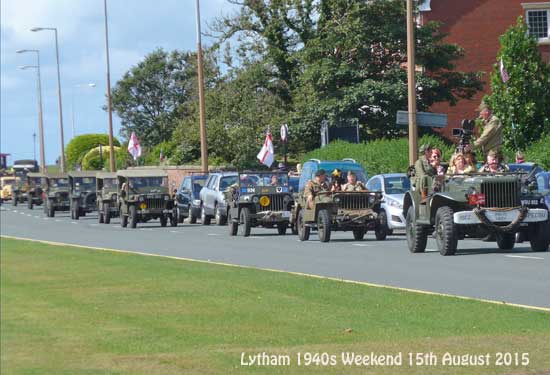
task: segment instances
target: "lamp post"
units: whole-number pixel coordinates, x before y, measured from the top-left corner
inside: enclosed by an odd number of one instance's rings
[[[197,41],[198,78],[199,98],[200,131],[201,149],[201,157],[202,173],[208,173],[208,159],[207,146],[206,131],[205,110],[204,87],[203,69],[201,36],[200,13],[200,9],[199,0],[196,0],[196,19]]]
[[[418,147],[417,142],[416,106],[415,55],[415,36],[413,12],[413,0],[407,0],[407,59],[408,81],[408,113],[409,135],[409,164],[413,165],[417,158]]]
[[[82,88],[80,87],[89,88],[95,88],[96,84],[94,83],[89,83],[87,84],[77,84],[72,86],[71,89],[71,104],[72,124],[72,138],[74,138],[76,133],[75,130],[75,88]]]
[[[108,36],[108,28],[107,5],[107,0],[104,0],[104,14],[105,36],[106,60],[107,91],[108,109],[109,140],[110,160],[110,172],[116,172],[115,157],[113,138],[112,110],[111,92],[110,75],[109,47]]]
[[[46,169],[45,150],[44,140],[43,121],[42,96],[41,84],[40,65],[40,58],[38,50],[27,50],[17,50],[16,53],[36,53],[37,59],[37,65],[30,65],[20,66],[19,68],[23,70],[32,69],[37,69],[37,86],[38,108],[38,123],[40,143],[40,167],[42,173],[45,173]]]
[[[54,31],[55,39],[56,52],[57,72],[58,95],[58,99],[59,121],[61,150],[60,159],[60,169],[62,173],[65,172],[65,162],[64,139],[63,120],[61,87],[60,74],[59,49],[58,41],[58,37],[57,28],[50,28],[36,27],[31,29],[32,32],[44,31],[45,30],[50,31]]]
[[[33,132],[33,160],[37,161],[36,160],[36,134],[37,133]]]

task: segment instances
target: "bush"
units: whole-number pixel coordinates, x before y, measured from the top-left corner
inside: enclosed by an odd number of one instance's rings
[[[100,158],[99,151],[99,147],[96,147],[88,151],[82,159],[82,170],[103,170],[110,171],[110,167],[109,163],[110,157],[110,152],[109,147],[104,146],[102,152],[102,158]],[[130,155],[127,151],[126,147],[119,147],[115,146],[115,165],[117,169],[122,169],[126,168],[129,164],[130,160]]]
[[[530,162],[534,162],[543,168],[548,171],[550,170],[550,134],[543,137],[539,140],[535,142],[524,152],[525,160]]]
[[[163,142],[156,145],[147,151],[143,157],[145,165],[160,165],[160,156],[161,150],[164,155],[165,161],[169,162],[169,164],[179,164],[174,156],[176,156],[177,150],[177,145],[175,141],[166,141],[168,142]]]
[[[107,134],[85,134],[73,138],[68,144],[66,148],[67,167],[71,170],[82,163],[82,160],[87,153],[92,149],[102,144],[104,147],[109,145],[109,139]],[[120,146],[118,139],[114,138],[113,140],[114,146]]]
[[[306,161],[312,158],[324,160],[340,160],[344,158],[353,158],[365,168],[369,176],[382,173],[390,173],[405,172],[409,166],[408,153],[408,139],[402,138],[393,140],[383,139],[377,140],[361,144],[354,144],[342,141],[336,141],[323,148],[316,149],[306,154],[302,160]],[[454,146],[445,143],[443,139],[437,136],[431,135],[421,137],[418,142],[419,146],[428,143],[441,149],[443,154],[443,160],[448,161],[454,151]]]

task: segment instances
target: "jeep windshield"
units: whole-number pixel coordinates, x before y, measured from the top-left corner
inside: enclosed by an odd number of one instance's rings
[[[133,193],[168,193],[168,184],[167,177],[130,177],[128,180],[128,184],[130,189]]]
[[[31,177],[33,178],[29,178],[29,184],[32,186],[40,186],[41,182],[41,178],[39,177]]]
[[[410,183],[409,179],[405,176],[400,176],[396,177],[385,177],[384,182],[385,190],[386,194],[404,194],[410,190]]]
[[[103,188],[108,189],[116,189],[118,185],[118,180],[115,178],[104,178],[103,181]]]
[[[239,182],[241,187],[288,187],[288,178],[287,174],[272,173],[266,172],[268,173],[261,173],[241,174],[239,177]]]
[[[54,188],[63,188],[68,187],[69,183],[68,178],[51,178],[50,181],[50,186]]]
[[[75,177],[73,178],[74,184],[74,188],[77,190],[86,191],[90,191],[95,190],[95,178],[93,177]]]
[[[9,178],[11,179],[3,179],[2,182],[2,186],[13,186],[15,183],[15,179],[13,178]]]

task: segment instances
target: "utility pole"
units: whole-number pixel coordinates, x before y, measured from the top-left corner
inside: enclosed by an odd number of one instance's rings
[[[111,94],[110,71],[109,51],[108,34],[108,28],[107,5],[107,0],[104,0],[104,12],[105,30],[106,62],[107,68],[106,72],[107,78],[107,86],[108,114],[109,136],[110,163],[110,172],[116,172],[115,158],[115,154],[113,140],[112,108]]]
[[[207,144],[206,131],[205,110],[204,87],[203,66],[201,37],[200,14],[200,9],[199,0],[196,0],[196,18],[197,40],[197,49],[198,71],[199,106],[200,122],[201,155],[201,164],[203,173],[208,173],[208,161]]]
[[[33,132],[33,160],[36,161],[36,134],[37,133]]]
[[[409,137],[409,165],[413,165],[417,158],[418,149],[416,115],[416,93],[415,70],[415,24],[413,14],[413,0],[407,0],[407,58],[408,80],[408,115]]]

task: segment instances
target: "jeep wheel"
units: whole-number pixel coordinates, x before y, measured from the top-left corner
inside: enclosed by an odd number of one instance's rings
[[[435,235],[436,241],[440,254],[444,256],[454,255],[456,253],[458,240],[458,235],[456,227],[453,221],[453,210],[449,207],[444,206],[439,208],[436,213],[435,222]]]
[[[136,228],[137,226],[137,207],[134,205],[130,205],[129,208],[129,214],[128,219],[130,227],[131,228]]]
[[[361,240],[363,240],[366,233],[366,230],[362,228],[360,229],[354,229],[353,232],[354,239],[358,241]],[[377,238],[378,240],[378,235]]]
[[[419,253],[424,252],[427,244],[427,236],[428,236],[426,228],[424,226],[417,224],[415,214],[415,210],[413,206],[410,206],[407,212],[406,219],[406,234],[409,251],[412,253]]]
[[[226,217],[220,212],[218,208],[218,204],[216,202],[215,207],[215,220],[217,225],[219,226],[226,225]]]
[[[375,236],[377,240],[385,240],[387,236],[388,232],[387,221],[387,217],[386,213],[383,209],[379,214],[378,217],[378,221],[375,230]]]
[[[75,220],[79,220],[80,212],[79,204],[78,200],[75,200],[71,208],[71,218]]]
[[[109,224],[110,222],[111,215],[110,212],[110,206],[108,202],[104,202],[103,205],[103,221],[105,224]]]
[[[210,225],[211,219],[207,214],[206,215],[205,209],[203,205],[201,205],[201,225]]]
[[[318,212],[317,229],[320,242],[329,242],[331,235],[331,228],[330,215],[326,209],[323,209]]]
[[[288,224],[287,222],[282,222],[284,223],[278,223],[277,226],[277,230],[279,235],[285,235],[287,230]]]
[[[241,209],[240,216],[240,220],[239,230],[241,235],[245,237],[249,237],[251,230],[251,220],[249,210],[246,206]]]
[[[17,196],[14,195],[13,198],[12,203],[14,207],[18,205],[18,200]]]
[[[167,214],[162,214],[159,218],[161,226],[161,227],[165,227],[167,226],[168,218]]]
[[[174,213],[170,215],[170,223],[171,227],[177,227],[178,222],[178,218],[177,214]]]
[[[98,218],[98,222],[99,224],[103,224],[104,223],[104,219],[102,209],[101,210],[99,206],[97,212],[99,213],[97,214]]]
[[[510,250],[514,248],[515,242],[516,240],[515,233],[496,233],[496,241],[499,248],[499,249],[506,250]]]
[[[126,228],[128,224],[128,216],[123,214],[120,215],[121,220],[120,223],[121,227]]]
[[[310,230],[311,228],[306,226],[304,220],[304,215],[303,210],[299,210],[297,217],[297,221],[296,225],[299,238],[302,241],[307,241],[309,238],[310,234]]]
[[[237,234],[239,225],[238,226],[238,221],[234,220],[231,215],[231,210],[229,210],[228,215],[228,220],[227,218],[228,223],[228,227],[229,233],[230,236],[234,236]]]
[[[28,209],[32,210],[33,208],[33,201],[31,196],[30,195],[27,203],[27,205]]]
[[[54,207],[52,202],[50,201],[48,201],[48,212],[47,216],[52,218],[55,217],[55,207]]]
[[[539,252],[544,252],[549,250],[550,238],[550,220],[545,222],[537,223],[530,223],[528,226],[528,235],[531,246],[532,251]]]

